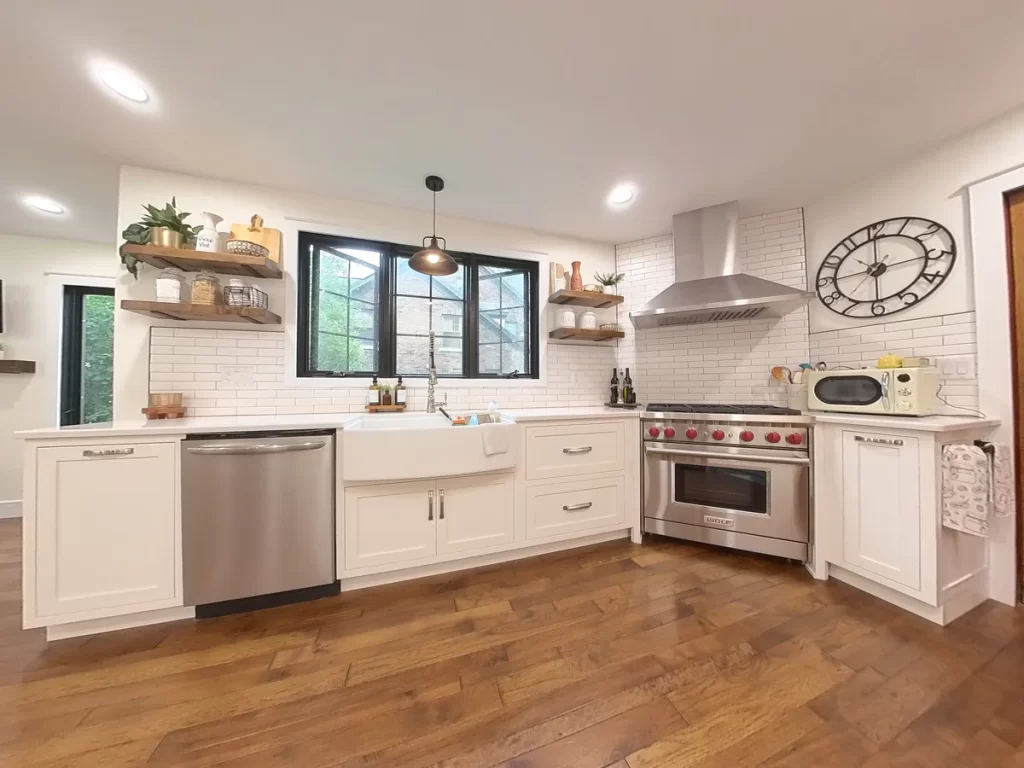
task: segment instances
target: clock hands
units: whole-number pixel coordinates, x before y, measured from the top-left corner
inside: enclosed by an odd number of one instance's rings
[[[901,265],[926,258],[923,256],[919,256],[913,258],[887,265],[891,269]],[[837,280],[868,274],[870,269],[841,276],[834,278]],[[888,258],[888,255],[882,259],[884,263],[884,258]],[[866,265],[870,267],[874,265]]]

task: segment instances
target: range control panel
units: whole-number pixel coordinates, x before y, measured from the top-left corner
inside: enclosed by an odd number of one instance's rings
[[[726,422],[719,423],[706,421],[689,423],[681,420],[661,421],[645,420],[642,424],[642,437],[647,441],[704,444],[719,444],[768,448],[781,448],[807,450],[809,429],[804,425],[793,425],[782,422],[777,424]]]

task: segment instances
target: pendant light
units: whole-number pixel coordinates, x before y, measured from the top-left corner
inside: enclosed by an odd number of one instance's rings
[[[408,263],[411,269],[423,274],[438,276],[453,275],[458,269],[458,265],[450,255],[437,243],[440,239],[446,248],[446,239],[436,237],[436,193],[444,189],[444,182],[439,176],[427,176],[425,182],[427,188],[433,192],[434,201],[432,235],[428,238],[423,238],[423,249],[413,255]]]

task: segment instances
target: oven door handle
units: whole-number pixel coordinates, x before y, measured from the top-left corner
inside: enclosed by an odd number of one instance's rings
[[[760,463],[771,463],[810,466],[810,459],[806,457],[794,456],[779,457],[775,456],[761,456],[755,457],[699,451],[681,450],[675,450],[658,446],[646,445],[645,454],[651,454],[685,458],[704,458],[731,461],[738,461]]]

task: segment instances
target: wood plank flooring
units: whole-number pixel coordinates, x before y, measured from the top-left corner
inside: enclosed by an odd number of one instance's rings
[[[20,522],[0,520],[0,766],[381,766],[637,768],[939,767],[1024,768],[1024,612],[989,602],[944,630],[836,582],[816,583],[800,568],[772,560],[651,537],[643,547],[622,541],[261,612],[196,622],[181,622],[47,644],[41,631],[20,630]]]

